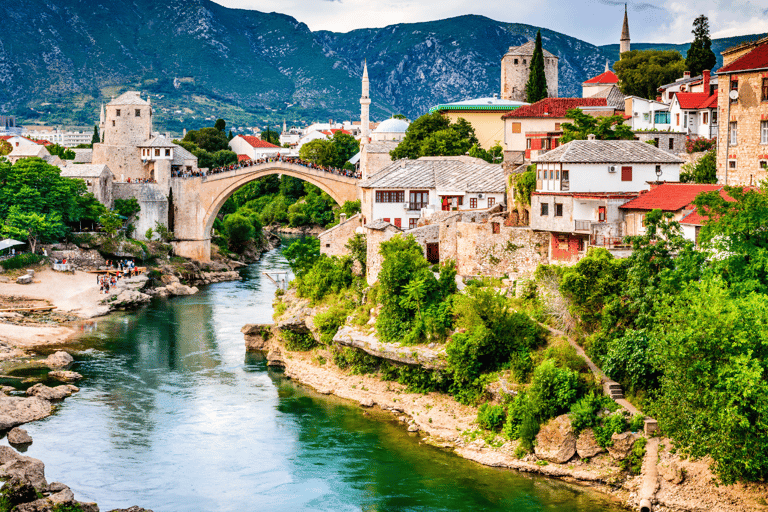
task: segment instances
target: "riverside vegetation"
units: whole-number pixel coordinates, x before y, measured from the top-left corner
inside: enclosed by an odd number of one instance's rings
[[[701,194],[694,203],[709,220],[702,230],[699,249],[682,237],[680,225],[658,210],[646,215],[646,235],[628,238],[634,252],[626,259],[616,259],[607,251],[595,247],[575,266],[542,265],[531,281],[519,282],[516,297],[509,297],[494,279],[474,280],[458,292],[452,263],[431,267],[413,238],[397,236],[381,245],[383,260],[379,282],[368,288],[360,271],[365,258],[362,234],[350,241],[351,257],[320,256],[316,241],[299,242],[286,251],[296,273],[296,293],[310,300],[320,312],[313,318],[319,335],[294,335],[287,348],[302,351],[327,346],[337,367],[359,374],[373,374],[402,383],[411,391],[447,393],[464,404],[479,405],[477,423],[488,435],[518,440],[517,455],[523,456],[534,447],[538,430],[548,419],[567,413],[574,431],[591,429],[599,446],[610,446],[613,433],[642,429],[642,416],[631,417],[601,393],[585,362],[566,341],[547,334],[541,323],[553,325],[576,337],[592,359],[625,388],[631,401],[658,420],[659,434],[670,439],[677,453],[696,459],[707,457],[718,483],[763,482],[768,475],[768,412],[766,375],[768,319],[764,305],[768,291],[767,254],[768,191],[725,187],[733,202],[715,193]],[[439,369],[403,365],[331,343],[335,334],[343,325],[375,330],[380,340],[408,345],[428,344],[443,352],[445,366]],[[639,472],[645,445],[639,441],[621,465],[631,473]],[[277,317],[288,307],[278,298],[275,311]],[[509,392],[495,393],[500,382]]]

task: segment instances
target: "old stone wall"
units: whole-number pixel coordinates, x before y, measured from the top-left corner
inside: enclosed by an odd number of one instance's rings
[[[501,98],[517,101],[526,101],[525,89],[530,73],[530,63],[532,55],[505,55],[502,60],[501,65]],[[548,97],[558,97],[558,59],[555,57],[545,57],[544,58],[545,75],[547,83]]]
[[[147,105],[108,105],[105,110],[106,117],[103,138],[105,144],[124,145],[131,145],[136,146],[150,139],[152,123],[151,120],[151,106]]]
[[[395,235],[402,232],[400,230],[391,225],[384,229],[375,229],[367,228],[367,240],[367,257],[366,261],[367,281],[369,285],[373,285],[377,281],[383,260],[383,258],[379,252],[380,244]]]
[[[105,260],[96,249],[82,249],[73,244],[66,245],[56,245],[44,246],[47,251],[50,258],[61,261],[66,258],[68,263],[76,270],[84,271],[98,268],[105,265]]]
[[[126,199],[134,197],[138,200],[141,209],[137,219],[134,223],[135,231],[135,239],[144,240],[148,229],[156,230],[156,223],[160,223],[168,227],[169,219],[169,203],[168,198],[163,187],[157,184],[113,183],[113,199]]]
[[[133,146],[120,145],[94,144],[92,162],[94,164],[106,164],[112,172],[116,182],[126,182],[129,178],[132,180],[147,178],[144,167],[140,158],[139,149]]]
[[[548,233],[535,232],[527,228],[498,225],[503,219],[492,219],[486,223],[477,223],[457,222],[456,227],[456,260],[458,274],[462,276],[484,276],[501,277],[507,275],[511,279],[531,276],[539,264],[548,262]]]
[[[724,99],[718,102],[719,114],[717,169],[718,183],[725,183],[729,185],[756,185],[767,177],[766,169],[762,167],[761,162],[768,162],[768,144],[761,143],[761,123],[768,120],[768,102],[762,100],[762,87],[763,72],[738,74],[738,101],[730,103],[730,122],[736,123],[736,144],[729,144],[730,127],[728,122],[729,106],[728,95],[731,85],[727,75],[718,80],[719,98]]]
[[[350,238],[354,236],[356,231],[362,224],[362,214],[357,214],[334,227],[319,234],[318,237],[320,241],[320,252],[329,256],[341,256],[349,254],[349,250],[345,246]]]
[[[658,148],[670,152],[683,158],[682,154],[686,154],[685,144],[687,137],[687,133],[682,133],[663,131],[636,131],[635,134],[638,140],[645,142],[658,140]]]

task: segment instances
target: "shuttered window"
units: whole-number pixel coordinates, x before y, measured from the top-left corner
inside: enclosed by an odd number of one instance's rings
[[[630,166],[623,166],[622,169],[621,176],[621,180],[624,181],[632,181],[632,167]]]

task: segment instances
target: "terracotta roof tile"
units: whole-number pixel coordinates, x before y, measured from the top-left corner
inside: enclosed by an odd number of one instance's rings
[[[502,118],[550,117],[553,118],[564,118],[568,110],[579,107],[607,106],[607,98],[546,98],[530,105],[520,107],[517,109],[502,116]]]
[[[708,101],[711,96],[707,93],[682,93],[682,92],[675,95],[682,109],[697,109],[702,108],[701,105]]]
[[[637,198],[621,206],[622,209],[647,210],[659,209],[663,211],[676,211],[681,210],[690,205],[693,201],[700,193],[719,190],[722,190],[723,185],[675,183],[664,183],[641,195]]]
[[[616,84],[619,80],[616,74],[612,71],[608,70],[599,75],[588,80],[583,83],[586,84]]]
[[[752,50],[728,65],[721,68],[717,71],[718,74],[768,68],[768,44],[760,44]]]
[[[277,146],[254,136],[242,135],[238,135],[250,145],[255,148],[280,148],[280,146]]]

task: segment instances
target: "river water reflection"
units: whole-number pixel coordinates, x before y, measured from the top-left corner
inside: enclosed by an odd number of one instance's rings
[[[553,480],[480,466],[443,451],[421,444],[385,414],[364,414],[363,410],[342,400],[313,393],[269,370],[261,357],[245,354],[241,325],[270,321],[274,285],[260,273],[288,269],[279,249],[266,254],[262,261],[243,270],[244,281],[211,285],[194,296],[155,301],[141,311],[102,319],[94,332],[83,335],[74,369],[84,375],[80,392],[65,401],[53,416],[25,427],[35,440],[26,454],[44,460],[48,481],[62,481],[71,487],[79,500],[97,501],[102,511],[137,504],[161,512],[222,511],[283,511],[486,510],[584,512],[620,510],[602,496]]]

